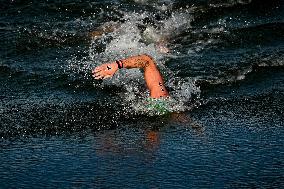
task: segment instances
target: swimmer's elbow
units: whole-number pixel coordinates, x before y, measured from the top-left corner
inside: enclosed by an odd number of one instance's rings
[[[152,56],[151,56],[147,54],[143,54],[141,55],[145,61],[145,67],[151,66],[151,65],[155,66],[156,64]]]
[[[143,57],[145,60],[154,62],[154,61],[153,57],[145,53],[145,54],[140,55],[143,56]]]

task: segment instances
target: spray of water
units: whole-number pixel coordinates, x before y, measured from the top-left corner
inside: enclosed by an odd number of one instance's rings
[[[165,40],[171,38],[185,28],[190,27],[190,22],[191,18],[189,14],[185,13],[174,13],[166,19],[158,21],[159,27],[145,25],[147,26],[142,32],[138,25],[143,25],[143,19],[153,17],[153,14],[148,12],[141,13],[129,12],[124,12],[123,20],[126,21],[122,23],[114,22],[105,23],[105,25],[115,26],[110,33],[105,33],[99,37],[94,37],[90,45],[88,57],[72,63],[70,67],[76,67],[76,65],[81,65],[76,69],[89,73],[91,69],[103,63],[129,57],[134,55],[146,53],[154,58],[160,70],[165,78],[166,85],[169,89],[171,98],[165,100],[166,109],[171,112],[175,112],[184,111],[192,108],[192,103],[190,103],[193,96],[197,96],[200,92],[199,88],[195,86],[194,81],[190,78],[178,78],[170,69],[165,66],[165,62],[167,61],[167,57],[171,56],[171,52],[165,56],[158,45],[161,40],[165,44]],[[102,88],[105,86],[114,86],[123,88],[122,92],[118,94],[120,99],[122,100],[121,104],[125,107],[123,111],[128,113],[152,115],[163,114],[161,111],[149,108],[147,98],[149,97],[149,93],[146,89],[143,74],[139,69],[122,69],[110,79],[104,81],[99,85],[95,84],[95,87]]]

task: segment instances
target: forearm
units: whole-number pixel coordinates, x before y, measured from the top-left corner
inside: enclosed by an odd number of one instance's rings
[[[154,98],[166,97],[169,96],[169,95],[164,85],[164,83],[163,78],[158,69],[156,65],[154,60],[149,56],[145,54],[141,55],[135,56],[133,56],[126,59],[118,60],[114,62],[110,63],[103,64],[95,68],[92,72],[95,79],[103,79],[111,77],[119,70],[117,69],[125,68],[129,69],[134,68],[142,68],[144,71],[144,75],[145,81],[147,86],[150,91],[150,96]]]
[[[149,56],[144,54],[143,55],[139,55],[130,57],[126,59],[119,60],[122,64],[123,68],[131,69],[132,68],[140,68],[144,69],[150,66],[151,67],[156,67],[154,60]]]
[[[155,62],[151,56],[144,54],[142,55],[141,55],[130,57],[126,59],[120,60],[120,63],[121,61],[123,67],[128,69],[135,68],[142,68],[144,71],[144,76],[146,84],[150,91],[151,95],[151,97],[157,98],[167,96],[169,95],[164,85],[163,77],[160,73],[159,69],[157,67]]]

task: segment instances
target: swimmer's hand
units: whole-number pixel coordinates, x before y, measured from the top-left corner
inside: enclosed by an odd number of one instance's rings
[[[113,62],[114,63],[106,63],[99,66],[92,70],[92,74],[95,79],[104,79],[112,77],[116,72],[118,70],[118,66],[117,63]]]

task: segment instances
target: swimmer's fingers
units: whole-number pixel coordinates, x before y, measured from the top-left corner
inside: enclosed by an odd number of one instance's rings
[[[96,73],[106,70],[107,70],[108,64],[103,64],[99,66],[98,66],[94,69],[92,71],[93,74]]]
[[[103,72],[95,72],[97,73],[93,73],[93,77],[96,79],[100,79],[103,78],[104,75]]]
[[[113,76],[110,75],[108,75],[103,78],[104,79],[111,78]]]
[[[107,64],[103,64],[99,66],[92,70],[92,74],[95,79],[103,79],[112,77],[117,70],[114,66],[108,63]]]
[[[101,68],[100,66],[98,67],[97,67],[94,69],[92,71],[93,74],[97,73],[103,70]]]
[[[108,74],[102,70],[102,71],[97,72],[93,74],[93,77],[96,79],[104,79],[112,77],[112,75]]]
[[[102,76],[104,75],[99,75],[94,77],[96,78],[94,79],[98,79],[96,80],[101,79],[105,79],[113,77],[110,75]]]
[[[100,79],[104,79],[104,76],[102,75],[95,75],[95,79],[97,80]]]
[[[99,72],[95,72],[93,69],[92,74],[92,76],[95,78],[99,76],[100,75]]]

